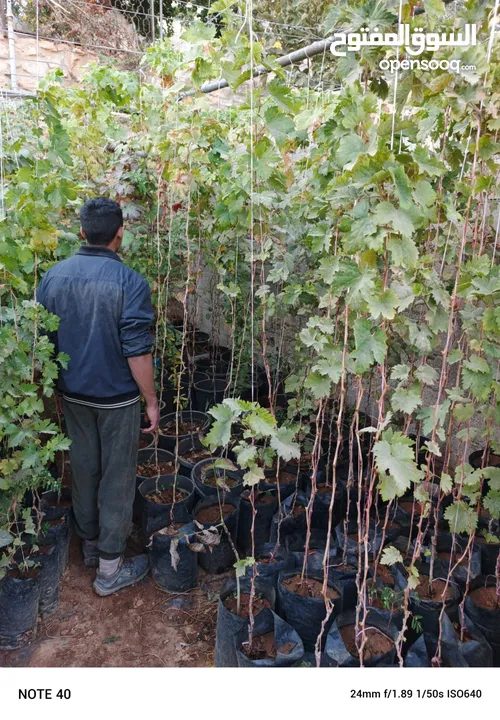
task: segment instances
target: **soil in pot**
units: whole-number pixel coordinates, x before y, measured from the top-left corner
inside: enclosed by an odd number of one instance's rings
[[[289,641],[280,646],[277,651],[275,644],[275,634],[273,630],[262,635],[253,638],[251,648],[246,644],[241,645],[241,651],[251,660],[275,659],[278,652],[283,655],[288,655],[296,648],[297,643]]]
[[[161,475],[168,475],[175,474],[175,462],[162,462],[156,463],[152,462],[137,464],[137,476],[146,478],[157,477]]]
[[[223,485],[230,489],[240,484],[238,480],[230,477],[224,476],[226,477],[213,474],[207,477],[206,472],[207,474],[208,468],[204,473],[202,469],[202,481],[203,485],[214,488],[219,488],[223,489]]]
[[[196,513],[195,518],[199,523],[212,523],[216,524],[221,522],[221,512],[224,519],[230,516],[234,512],[235,508],[232,504],[224,503],[221,508],[218,504],[203,508]]]
[[[234,615],[241,618],[249,618],[250,602],[250,593],[240,593],[240,613],[237,612],[237,596],[235,592],[223,601],[223,606]],[[270,608],[271,604],[269,600],[260,595],[256,594],[253,600],[253,614],[256,615],[265,608]]]
[[[186,461],[193,465],[204,459],[212,458],[212,454],[210,450],[202,448],[203,449],[194,449],[188,452],[182,454],[182,458]]]
[[[469,597],[475,605],[488,610],[500,610],[500,597],[497,595],[495,586],[491,586],[487,587],[480,587],[469,593]]]
[[[386,585],[393,587],[395,584],[395,579],[388,567],[379,563],[377,566],[377,577]],[[369,566],[374,570],[374,563],[370,561]]]
[[[201,433],[205,425],[205,422],[192,422],[182,421],[177,424],[175,420],[169,422],[165,425],[159,428],[159,432],[161,435],[165,435],[169,437],[182,436]]]
[[[187,498],[189,494],[188,492],[180,488],[176,488],[175,497],[173,488],[166,488],[166,489],[153,492],[144,496],[150,502],[161,504],[170,504],[179,502]]]
[[[288,590],[295,593],[301,597],[319,599],[323,599],[322,589],[323,587],[323,583],[313,578],[302,578],[300,572],[298,574],[286,579],[282,580],[283,583]],[[340,598],[340,594],[333,588],[327,586],[326,593],[327,598],[334,600]]]
[[[376,628],[368,627],[366,630],[366,641],[363,652],[364,661],[368,661],[374,657],[384,655],[393,649],[394,645],[392,640]],[[356,645],[355,624],[349,624],[338,629],[347,650],[353,657],[358,658],[359,654]]]
[[[141,522],[143,535],[147,542],[152,533],[174,522],[182,522],[187,523],[191,521],[191,516],[194,499],[194,486],[189,479],[181,475],[171,475],[163,475],[158,478],[150,478],[142,480],[138,490],[141,498]]]
[[[415,593],[418,594],[419,598],[423,600],[431,600],[437,602],[441,602],[445,599],[451,598],[453,595],[453,589],[449,582],[446,591],[446,595],[444,595],[445,592],[446,582],[440,579],[435,579],[431,584],[428,576],[421,576],[418,584],[415,589]]]
[[[274,630],[257,637],[253,637],[251,647],[244,643],[241,647],[241,651],[251,660],[270,659],[276,659],[276,652],[274,634]],[[287,643],[292,646],[288,651],[280,649],[281,652],[290,652],[295,647],[295,643]]]

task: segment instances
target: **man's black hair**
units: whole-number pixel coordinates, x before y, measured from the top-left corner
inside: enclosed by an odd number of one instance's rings
[[[102,197],[94,199],[88,200],[82,207],[80,211],[80,220],[87,242],[92,245],[101,245],[106,246],[110,244],[116,236],[118,231],[123,225],[123,213],[118,203],[107,198]]]

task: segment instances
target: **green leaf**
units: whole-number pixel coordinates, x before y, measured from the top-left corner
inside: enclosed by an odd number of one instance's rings
[[[403,209],[396,208],[393,204],[387,201],[383,201],[378,204],[375,209],[375,216],[376,222],[380,225],[391,225],[395,231],[400,233],[405,237],[410,238],[415,231],[413,223],[407,211]]]
[[[474,404],[470,403],[465,404],[457,404],[454,408],[453,413],[453,417],[459,422],[466,422],[472,418],[476,411]]]
[[[432,206],[435,202],[436,198],[436,194],[431,185],[428,181],[423,180],[419,180],[417,183],[413,192],[414,200],[424,207],[428,207]]]
[[[276,420],[270,412],[270,411],[259,406],[257,409],[249,414],[245,420],[249,427],[253,432],[257,436],[267,437],[274,434],[276,426]]]
[[[244,485],[248,486],[252,486],[256,485],[265,478],[264,472],[261,468],[256,465],[254,465],[243,475]]]
[[[383,565],[391,566],[399,563],[403,563],[403,558],[401,553],[398,549],[393,546],[389,546],[383,549],[382,555],[380,560]]]
[[[409,180],[402,166],[398,166],[390,170],[392,176],[394,180],[396,188],[396,193],[400,202],[400,207],[408,207],[411,203],[411,193],[409,185]]]
[[[459,534],[466,533],[470,535],[476,530],[478,519],[475,508],[471,508],[463,501],[455,500],[455,502],[447,508],[444,514],[444,517],[449,523],[450,532]]]
[[[450,475],[446,473],[442,473],[440,481],[440,490],[446,495],[451,494],[453,487],[453,483],[452,479]]]
[[[309,374],[304,383],[304,386],[312,391],[313,395],[316,399],[329,396],[331,388],[331,380],[329,377],[313,371]]]
[[[271,447],[275,450],[279,457],[286,461],[288,461],[294,458],[299,460],[300,456],[300,447],[297,443],[293,442],[296,432],[290,428],[280,427],[277,432],[276,435],[272,436],[270,442]]]
[[[234,447],[234,451],[237,457],[237,461],[241,468],[245,468],[249,467],[250,463],[254,460],[257,454],[257,446],[248,444],[244,445],[240,444]]]
[[[424,147],[418,146],[413,153],[413,156],[422,171],[432,176],[440,176],[445,170],[445,169],[441,161],[436,158],[431,158],[427,150]]]
[[[391,405],[394,411],[398,411],[409,414],[413,413],[422,403],[421,394],[421,387],[420,383],[414,383],[408,388],[397,388],[392,395],[391,400]]]
[[[381,439],[374,446],[374,453],[380,481],[379,488],[384,501],[392,500],[403,495],[411,486],[412,482],[418,482],[422,475],[415,462],[415,452],[413,448],[413,441],[399,432],[385,431]]]
[[[367,151],[365,144],[360,136],[354,133],[343,136],[341,139],[335,156],[336,163],[344,170],[349,170],[353,168],[359,156]]]
[[[252,567],[255,563],[255,558],[251,557],[247,557],[242,559],[241,559],[234,563],[233,567],[235,568],[235,574],[238,579],[245,576],[247,567]]]
[[[1,529],[0,530],[0,548],[10,545],[14,538],[8,531]]]
[[[402,267],[410,269],[414,268],[418,260],[418,250],[416,244],[411,238],[405,237],[400,238],[393,235],[390,236],[387,244],[392,256],[393,262],[396,267]]]
[[[351,354],[357,361],[356,366],[358,372],[363,373],[374,363],[381,363],[384,361],[387,349],[387,337],[383,329],[377,328],[372,334],[370,321],[360,318],[354,322],[354,333],[356,349]]]
[[[381,317],[391,320],[394,319],[399,302],[399,298],[397,296],[391,289],[388,289],[378,295],[372,295],[367,300],[368,306],[373,319],[377,319]]]
[[[409,373],[410,369],[408,365],[402,364],[396,364],[391,370],[391,379],[405,381],[409,377]]]
[[[279,80],[275,78],[270,82],[268,83],[267,88],[271,96],[281,108],[293,114],[297,113],[300,106],[300,100],[292,94],[292,92],[290,88]]]
[[[438,373],[431,365],[425,364],[418,367],[415,372],[415,376],[422,384],[431,386],[434,385],[438,378]]]

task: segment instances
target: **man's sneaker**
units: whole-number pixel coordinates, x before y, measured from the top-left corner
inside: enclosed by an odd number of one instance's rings
[[[88,567],[98,567],[99,563],[99,552],[97,547],[97,543],[91,543],[83,539],[81,546],[84,560],[84,565]]]
[[[96,576],[93,586],[96,593],[102,597],[107,596],[123,588],[136,583],[146,576],[149,570],[149,560],[147,555],[143,554],[134,557],[123,559],[120,564],[116,572],[109,576],[99,573]]]

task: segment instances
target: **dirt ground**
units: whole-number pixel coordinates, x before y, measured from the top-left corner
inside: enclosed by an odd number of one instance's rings
[[[20,650],[0,652],[0,667],[202,667],[213,666],[213,658],[218,592],[228,575],[208,576],[200,570],[199,587],[188,593],[176,595],[159,591],[149,575],[137,585],[126,588],[106,598],[97,597],[92,588],[95,569],[85,567],[81,556],[78,538],[73,534],[68,567],[62,578],[60,603],[55,612],[45,618],[39,618],[37,638],[33,644]],[[127,554],[134,552],[133,543]]]

